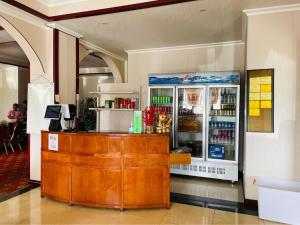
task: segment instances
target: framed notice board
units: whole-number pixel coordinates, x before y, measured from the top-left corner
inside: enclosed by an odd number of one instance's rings
[[[247,100],[247,132],[257,132],[270,133],[274,132],[274,69],[262,69],[258,70],[247,70],[247,83],[248,87]]]

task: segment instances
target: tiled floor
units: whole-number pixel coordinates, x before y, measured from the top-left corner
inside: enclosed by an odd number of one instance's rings
[[[202,197],[211,198],[236,202],[244,202],[244,199],[242,183],[240,182],[233,184],[231,182],[208,179],[202,178],[188,177],[183,177],[171,176],[171,192],[190,195],[198,196]]]
[[[262,220],[261,221],[258,217],[204,208],[193,206],[174,203],[171,205],[171,209],[154,209],[132,210],[125,210],[124,212],[114,209],[105,209],[77,206],[70,206],[67,204],[54,201],[40,197],[40,188],[35,189],[4,202],[0,203],[0,224],[247,224],[251,225],[256,224],[277,224]]]

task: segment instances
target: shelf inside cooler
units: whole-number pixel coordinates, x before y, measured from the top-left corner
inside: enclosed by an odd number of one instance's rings
[[[202,133],[202,131],[187,131],[186,131],[181,130],[177,132],[181,133]]]
[[[214,145],[227,146],[233,146],[236,144],[234,143],[217,143],[209,142],[209,145]]]
[[[102,111],[131,111],[140,110],[138,109],[132,109],[118,108],[89,108],[89,110]]]
[[[178,117],[203,117],[203,114],[194,114],[192,115],[178,115]]]
[[[150,104],[157,105],[173,105],[173,103],[172,102],[168,103],[153,103],[153,102]]]
[[[208,116],[213,117],[229,117],[234,118],[238,116],[234,115],[211,115],[211,114]]]
[[[127,92],[123,91],[125,92],[119,91],[102,91],[98,92],[97,91],[93,92],[89,92],[89,94],[104,95],[104,94],[109,95],[138,95],[141,93],[132,91]]]
[[[215,128],[211,127],[208,129],[215,130],[233,130],[234,132],[235,128]]]

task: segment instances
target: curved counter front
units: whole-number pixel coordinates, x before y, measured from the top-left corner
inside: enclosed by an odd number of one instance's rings
[[[65,132],[54,132],[42,131],[42,170],[41,191],[43,196],[72,204],[77,204],[122,209],[127,208],[170,207],[169,144],[169,135],[149,134],[103,133]]]

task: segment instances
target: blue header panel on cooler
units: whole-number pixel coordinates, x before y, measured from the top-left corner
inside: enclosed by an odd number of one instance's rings
[[[168,85],[189,84],[239,84],[240,82],[240,72],[236,71],[231,71],[229,72],[206,72],[192,73],[170,74],[150,74],[149,77],[149,85]]]

